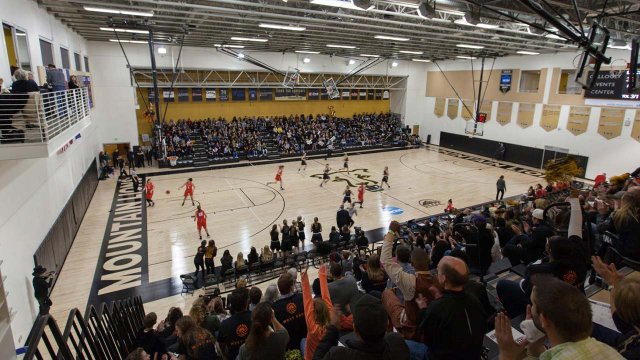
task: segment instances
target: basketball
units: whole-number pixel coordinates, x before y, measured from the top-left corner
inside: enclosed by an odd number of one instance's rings
[[[170,194],[170,190],[166,190],[165,192],[167,195]]]

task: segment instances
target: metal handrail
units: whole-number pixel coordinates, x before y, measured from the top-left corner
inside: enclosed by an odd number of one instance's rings
[[[17,143],[49,143],[57,136],[89,115],[89,97],[87,88],[79,88],[78,89],[50,92],[39,92],[0,94],[0,144]]]

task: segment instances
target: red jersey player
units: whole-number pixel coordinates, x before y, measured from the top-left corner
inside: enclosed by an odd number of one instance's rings
[[[193,193],[195,189],[192,178],[189,178],[188,181],[183,184],[179,189],[183,187],[185,187],[184,196],[182,206],[184,206],[184,205],[188,195],[189,196],[192,202],[192,206],[196,206],[195,205],[193,198]]]
[[[154,185],[151,181],[151,179],[147,179],[144,191],[145,191],[145,195],[147,206],[155,206],[155,202],[152,199],[154,191]]]
[[[204,227],[207,237],[210,237],[210,235],[207,228],[206,221],[207,217],[206,213],[202,210],[200,205],[198,205],[195,213],[194,220],[196,222],[200,240],[202,240],[201,231]]]
[[[365,183],[363,182],[359,184],[357,196],[357,201],[353,203],[355,206],[356,202],[360,204],[360,208],[363,208],[363,204],[365,187]]]
[[[283,185],[282,175],[283,173],[284,165],[279,165],[275,178],[275,181],[271,182],[267,182],[266,185],[273,184],[277,184],[279,181],[280,185],[280,190],[284,190]]]

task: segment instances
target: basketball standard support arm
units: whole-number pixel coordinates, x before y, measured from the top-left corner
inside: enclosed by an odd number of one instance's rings
[[[346,81],[352,77],[362,72],[379,64],[386,60],[383,58],[374,58],[372,59],[368,59],[359,65],[351,71],[343,76],[336,82],[336,86]]]
[[[231,49],[223,47],[219,47],[218,51],[224,54],[237,59],[237,60],[244,61],[261,68],[280,75],[282,76],[286,76],[285,73],[261,61],[246,54],[243,54]]]

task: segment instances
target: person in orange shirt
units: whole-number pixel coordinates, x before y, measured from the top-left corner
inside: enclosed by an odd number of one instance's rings
[[[597,175],[594,180],[594,185],[593,187],[594,189],[598,187],[602,184],[606,182],[606,173],[602,173],[602,174]]]
[[[304,311],[307,327],[307,334],[304,355],[304,360],[312,360],[317,346],[323,338],[326,328],[330,323],[330,314],[333,308],[329,292],[327,281],[327,265],[322,265],[319,270],[319,278],[322,298],[318,298],[314,299],[312,293],[307,272],[308,268],[302,273],[301,281],[303,297]]]

